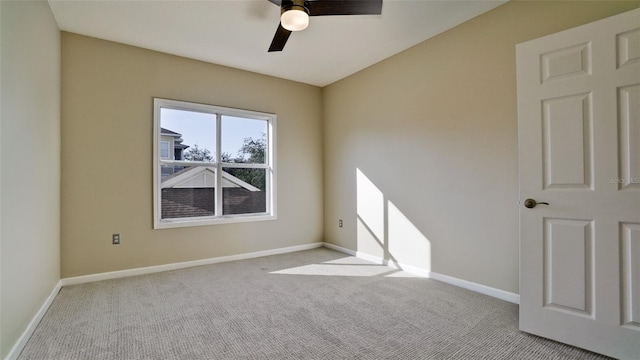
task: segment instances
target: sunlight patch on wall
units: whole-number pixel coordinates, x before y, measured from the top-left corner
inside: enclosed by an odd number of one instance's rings
[[[394,203],[387,199],[387,197],[360,169],[356,168],[357,220],[356,234],[357,238],[357,252],[386,260],[396,268],[413,268],[427,273],[431,271],[431,244],[427,237],[414,224]]]
[[[388,251],[399,263],[417,267],[429,271],[431,270],[431,246],[430,242],[416,226],[390,201],[388,201],[388,241]]]
[[[358,169],[356,169],[357,193],[357,249],[371,255],[379,257],[384,257],[385,221],[384,197],[382,192]]]

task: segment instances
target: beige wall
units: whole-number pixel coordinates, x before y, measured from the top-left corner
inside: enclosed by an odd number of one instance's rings
[[[640,6],[640,2],[512,2],[322,90],[315,87],[72,34],[62,34],[62,134],[59,121],[60,91],[60,36],[46,2],[1,2],[0,7],[1,24],[0,191],[0,336],[0,358],[6,355],[61,275],[65,277],[272,249],[326,240],[336,244],[425,269],[518,293],[518,260],[515,44]],[[278,113],[278,221],[160,230],[152,230],[151,104],[153,96]],[[110,245],[110,234],[122,233],[122,245]],[[62,172],[62,208],[59,201],[60,168]],[[345,219],[345,228],[337,228],[337,219]],[[63,141],[60,167],[60,137]]]
[[[323,241],[322,105],[320,88],[69,33],[62,33],[62,216],[61,227],[62,277],[67,277],[266,250]],[[152,97],[182,100],[273,113],[277,114],[277,156],[278,220],[160,230],[152,230]],[[111,245],[111,233],[121,233],[122,245]]]
[[[1,22],[0,119],[0,196],[2,200],[0,210],[0,277],[0,358],[4,358],[53,289],[60,278],[59,230],[60,184],[60,33],[46,1],[0,1]]]
[[[438,273],[518,293],[518,185],[515,44],[619,13],[640,6],[638,1],[523,2],[515,1],[504,5],[350,77],[324,88],[325,238],[328,242]],[[345,219],[345,228],[338,228],[338,219]]]

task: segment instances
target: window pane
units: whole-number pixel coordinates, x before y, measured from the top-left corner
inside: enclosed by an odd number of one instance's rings
[[[215,180],[216,182],[215,168],[200,166],[190,166],[186,167],[178,166],[162,166],[161,193],[161,219],[209,216],[215,215]]]
[[[221,132],[222,158],[222,162],[241,163],[257,163],[264,164],[266,152],[266,138],[268,122],[264,120],[260,120],[227,116],[222,116]]]
[[[243,214],[266,213],[266,169],[254,169],[224,168],[223,173],[223,215],[236,214]]]
[[[198,161],[215,162],[216,138],[216,116],[212,114],[189,111],[161,108],[161,135],[162,141],[169,141],[173,140],[173,156],[169,156],[170,159],[190,161]]]

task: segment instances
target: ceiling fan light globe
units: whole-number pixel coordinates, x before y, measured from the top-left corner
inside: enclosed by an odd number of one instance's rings
[[[291,31],[300,31],[306,29],[309,23],[309,15],[305,11],[296,9],[291,9],[282,13],[281,18],[281,23],[284,28]]]

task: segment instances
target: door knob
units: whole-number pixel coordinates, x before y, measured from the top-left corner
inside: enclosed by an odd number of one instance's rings
[[[524,206],[527,208],[533,208],[537,206],[535,205],[541,204],[545,205],[549,205],[549,203],[545,202],[537,202],[533,199],[529,198],[524,201]]]

